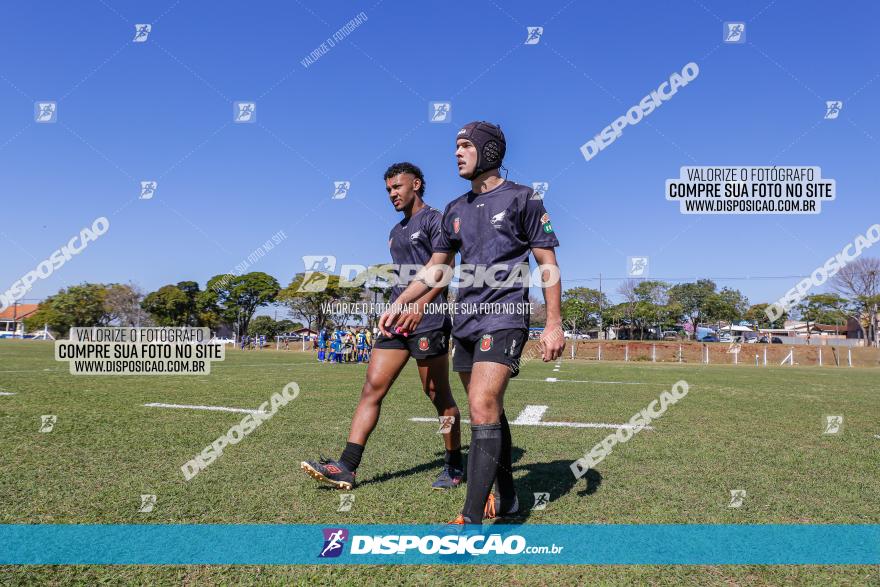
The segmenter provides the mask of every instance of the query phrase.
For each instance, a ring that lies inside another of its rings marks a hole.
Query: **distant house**
[[[868,315],[863,315],[863,322],[851,317],[848,319],[846,327],[846,337],[849,338],[866,340],[871,338],[870,329],[867,333],[862,323],[869,323],[869,319]]]
[[[38,304],[13,304],[0,313],[0,338],[21,337],[25,334],[23,320],[27,317],[36,312],[39,306]]]

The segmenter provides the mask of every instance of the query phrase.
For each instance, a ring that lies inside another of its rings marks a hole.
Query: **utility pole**
[[[598,332],[599,339],[604,339],[604,331],[602,319],[602,299],[603,295],[602,290],[602,275],[600,271],[599,276],[599,296],[598,305],[599,309],[598,318],[599,334]]]

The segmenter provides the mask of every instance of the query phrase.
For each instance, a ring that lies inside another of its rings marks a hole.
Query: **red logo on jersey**
[[[489,334],[484,334],[481,340],[480,347],[481,351],[489,351],[492,347],[493,341],[493,337]]]
[[[453,227],[454,233],[458,234],[460,230],[461,221],[460,217],[456,217],[453,221]]]
[[[427,337],[422,337],[419,339],[419,343],[418,345],[420,350],[423,351],[427,351],[430,345]]]
[[[549,214],[545,212],[540,219],[540,223],[543,224],[547,223],[550,219]]]

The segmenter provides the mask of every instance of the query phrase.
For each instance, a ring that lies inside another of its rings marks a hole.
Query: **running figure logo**
[[[825,421],[823,433],[825,435],[834,435],[842,433],[843,421],[843,415],[829,415],[825,417]]]
[[[740,44],[745,42],[745,23],[739,22],[724,22],[724,33],[723,42],[731,44]]]
[[[746,491],[739,489],[730,490],[730,501],[728,507],[731,508],[740,508],[743,504],[744,499],[746,496]]]
[[[524,44],[529,45],[534,45],[538,44],[540,40],[543,33],[544,28],[539,26],[537,27],[527,27],[527,38]]]
[[[437,432],[439,434],[446,434],[450,432],[455,421],[455,416],[439,416],[440,426]]]
[[[55,423],[57,422],[57,415],[41,415],[41,424],[39,432],[44,433],[48,433],[53,431]]]
[[[256,106],[254,102],[234,102],[234,123],[254,123],[256,120],[256,114],[255,110]]]
[[[144,200],[148,200],[153,198],[155,194],[157,187],[157,181],[141,181],[141,193],[139,199]]]
[[[344,545],[349,535],[348,530],[340,528],[332,528],[330,529],[323,529],[324,541],[322,550],[319,554],[319,558],[325,558],[338,557],[343,551]]]
[[[57,106],[56,102],[37,102],[35,105],[35,121],[39,123],[53,123],[57,121]]]
[[[335,270],[336,262],[336,257],[329,255],[307,256],[302,257],[305,270],[303,279],[297,290],[299,292],[319,292],[325,290],[329,281],[329,274]]]
[[[351,510],[355,499],[355,494],[340,494],[340,504],[337,510],[339,512],[347,512]]]
[[[345,199],[350,188],[350,181],[334,181],[334,192],[331,199]]]
[[[138,43],[142,43],[147,41],[148,36],[151,31],[152,25],[150,24],[135,24],[136,33],[133,42]]]
[[[141,503],[138,509],[138,513],[149,513],[153,511],[156,504],[157,499],[157,495],[145,494],[140,494]]]
[[[429,107],[429,121],[432,123],[447,123],[451,122],[451,102],[430,102]]]
[[[648,257],[628,257],[628,275],[631,277],[643,277],[647,276],[648,264]]]
[[[534,492],[534,504],[532,508],[534,510],[544,510],[549,502],[550,498],[550,492]]]
[[[826,101],[826,112],[824,118],[827,119],[837,119],[842,108],[842,101]]]
[[[532,182],[533,190],[533,196],[529,199],[538,199],[543,200],[547,191],[549,190],[549,182]]]

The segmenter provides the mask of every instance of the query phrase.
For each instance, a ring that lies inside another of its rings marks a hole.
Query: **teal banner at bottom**
[[[774,565],[779,564],[880,565],[880,525],[494,525],[481,527],[405,525],[38,525],[0,525],[0,564],[108,564],[113,565],[246,564],[285,565],[308,564],[553,564]]]

